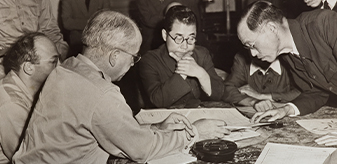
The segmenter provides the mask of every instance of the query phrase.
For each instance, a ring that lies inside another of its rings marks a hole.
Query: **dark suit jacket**
[[[224,87],[223,80],[216,74],[212,60],[208,50],[206,48],[196,45],[192,56],[195,60],[198,65],[204,68],[207,73],[209,74],[211,83],[212,93],[210,97],[202,97],[206,95],[201,88],[199,82],[196,78],[192,77],[187,77],[185,81],[179,74],[175,73],[176,66],[177,62],[173,58],[169,56],[168,51],[165,44],[157,49],[150,51],[144,56],[140,62],[140,75],[144,88],[152,103],[157,107],[167,107],[181,105],[188,105],[192,102],[197,102],[194,100],[213,100],[215,101],[220,100],[222,96],[224,91]]]
[[[303,13],[294,20],[288,20],[289,26],[297,49],[298,49],[300,57],[296,57],[295,55],[283,55],[282,57],[289,65],[295,82],[302,91],[302,93],[296,99],[292,101],[299,109],[302,115],[314,112],[326,103],[330,93],[337,94],[337,18],[337,12],[318,9],[313,11]]]

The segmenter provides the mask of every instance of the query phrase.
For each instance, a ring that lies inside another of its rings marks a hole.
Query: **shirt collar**
[[[101,70],[88,58],[87,57],[80,54],[78,54],[76,58],[80,60],[88,65],[100,73],[101,73],[102,77],[103,78],[108,81],[111,81],[111,78],[108,76]]]
[[[329,2],[328,3],[330,8],[333,9],[334,8],[337,1],[337,0],[323,0],[322,1],[323,4],[325,1]],[[324,9],[324,5],[322,5],[321,8],[322,9]]]
[[[273,69],[274,71],[280,75],[282,74],[280,62],[277,58],[266,70],[264,70],[260,67],[252,63],[250,65],[250,76],[252,76],[255,72],[259,70],[260,71],[265,75],[266,73],[269,69]]]

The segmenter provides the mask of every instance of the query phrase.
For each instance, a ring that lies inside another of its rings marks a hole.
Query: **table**
[[[276,128],[274,129],[267,126],[263,127],[259,130],[266,132],[265,137],[260,137],[258,143],[238,149],[235,154],[233,161],[229,161],[221,164],[254,164],[264,147],[268,142],[277,143],[296,145],[308,146],[317,147],[323,147],[313,141],[322,135],[314,134],[306,130],[296,123],[296,121],[302,119],[333,118],[337,118],[337,109],[329,106],[324,106],[314,113],[305,116],[287,117],[283,118],[282,121],[284,123],[284,127],[280,128]],[[127,159],[111,159],[107,162],[110,164],[128,164],[135,163]],[[210,164],[209,162],[205,162],[200,160],[197,161],[190,164]],[[227,105],[223,107],[228,107]]]

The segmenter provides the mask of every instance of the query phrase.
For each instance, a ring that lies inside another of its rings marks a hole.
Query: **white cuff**
[[[294,113],[296,114],[292,115],[288,115],[291,117],[292,117],[300,115],[300,112],[298,108],[292,103],[287,103],[287,105],[289,105],[294,109]]]

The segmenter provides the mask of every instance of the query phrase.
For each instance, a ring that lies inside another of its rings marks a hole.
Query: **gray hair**
[[[115,48],[126,50],[132,47],[134,47],[140,44],[138,41],[141,40],[141,35],[137,26],[131,19],[124,15],[120,13],[114,11],[108,10],[102,10],[97,12],[89,19],[85,28],[82,35],[82,41],[84,45],[90,48],[100,48],[104,51],[107,50],[111,50]],[[104,55],[102,54],[91,54],[94,55]]]

